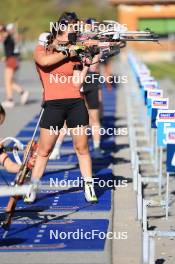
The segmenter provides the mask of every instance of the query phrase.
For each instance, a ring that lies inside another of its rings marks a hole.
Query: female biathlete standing
[[[45,108],[44,113],[40,125],[40,132],[38,152],[34,168],[32,172],[32,184],[36,189],[39,180],[42,176],[45,170],[49,156],[57,140],[58,136],[53,133],[50,133],[50,127],[61,130],[66,120],[67,127],[71,128],[71,135],[73,140],[73,144],[79,161],[80,170],[84,180],[85,199],[89,202],[96,202],[97,198],[94,190],[92,178],[92,168],[91,159],[88,146],[88,139],[85,130],[89,123],[88,113],[80,91],[81,87],[91,62],[87,57],[82,65],[81,64],[74,50],[74,45],[69,46],[69,52],[58,52],[53,49],[59,43],[68,43],[68,33],[73,32],[73,30],[70,25],[77,22],[77,18],[75,13],[64,13],[60,18],[57,24],[59,25],[63,23],[63,20],[67,25],[67,29],[63,31],[57,30],[53,26],[50,36],[48,44],[52,44],[52,50],[46,49],[41,45],[37,46],[34,53],[34,57],[39,75],[44,89],[43,98],[44,96]],[[66,77],[67,83],[57,82],[59,83],[50,82],[50,74]],[[35,196],[33,192],[25,198],[25,202],[34,202],[36,194]],[[74,131],[79,126],[83,127],[78,135]]]
[[[85,98],[86,105],[88,110],[89,118],[89,123],[92,130],[93,150],[93,158],[100,159],[104,157],[103,152],[100,148],[101,137],[100,133],[100,129],[101,125],[100,122],[100,118],[102,102],[102,92],[101,87],[99,81],[99,76],[100,78],[99,71],[100,69],[99,64],[101,55],[99,53],[101,52],[96,52],[95,56],[93,58],[91,65],[88,70],[85,80],[81,89]],[[52,154],[50,155],[50,159],[59,159],[60,157],[60,150],[64,139],[65,133],[60,133],[59,137],[53,150]],[[91,28],[92,24],[95,20],[91,18],[88,18],[85,22],[85,26],[86,32],[91,32]],[[64,128],[64,132],[66,128],[66,124]]]

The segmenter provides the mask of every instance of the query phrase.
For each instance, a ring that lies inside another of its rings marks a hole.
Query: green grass
[[[166,78],[172,79],[175,83],[175,62],[157,62],[155,63],[147,63],[147,65],[151,71],[151,73],[156,79],[160,80]]]

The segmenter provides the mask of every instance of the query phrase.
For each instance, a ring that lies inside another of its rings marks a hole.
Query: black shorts
[[[88,72],[86,76],[85,81],[83,84],[83,92],[85,93],[93,90],[97,90],[100,89],[100,85],[99,80],[100,76],[98,72]]]
[[[49,129],[51,128],[60,130],[64,125],[65,120],[66,121],[67,127],[70,128],[74,128],[78,126],[85,126],[89,124],[89,118],[87,108],[86,108],[84,100],[80,98],[75,98],[71,99],[66,99],[50,100],[45,102],[44,107],[44,112],[40,123],[40,127],[42,128]]]
[[[84,93],[86,101],[88,108],[89,109],[99,109],[99,98],[98,91],[99,90],[95,89],[94,90]]]
[[[100,88],[99,77],[100,77],[99,73],[95,72],[88,72],[87,76],[85,76],[89,78],[85,79],[88,81],[83,83],[83,92],[85,96],[86,102],[89,110],[90,109],[99,109],[99,100],[98,91]]]

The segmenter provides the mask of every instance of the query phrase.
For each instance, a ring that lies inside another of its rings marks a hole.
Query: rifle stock
[[[15,185],[22,185],[25,181],[27,174],[29,170],[27,166],[27,163],[34,143],[36,132],[38,128],[40,121],[44,111],[44,108],[42,108],[38,121],[33,134],[32,138],[27,147],[26,152],[24,156],[23,162],[18,173],[17,174],[15,180],[14,189],[15,187]],[[12,220],[13,215],[14,215],[17,202],[20,197],[21,196],[11,196],[9,199],[5,212],[6,214],[5,220],[1,223],[1,225],[4,229],[8,229],[10,227]]]

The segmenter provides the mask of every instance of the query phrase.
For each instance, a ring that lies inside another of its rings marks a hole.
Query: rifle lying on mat
[[[39,118],[34,131],[32,138],[27,147],[22,164],[21,165],[20,169],[15,178],[14,184],[14,188],[18,186],[20,186],[25,182],[28,177],[30,169],[30,166],[28,166],[28,162],[32,156],[34,150],[35,152],[36,150],[36,146],[35,137],[37,130],[39,126],[40,121],[44,111],[44,109],[43,107],[40,113]],[[5,212],[5,220],[1,222],[1,226],[6,230],[3,237],[5,238],[6,235],[11,223],[15,210],[17,202],[20,197],[21,196],[11,196],[9,199]]]

